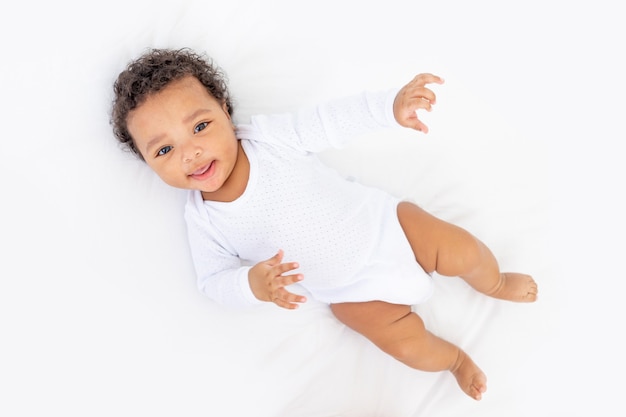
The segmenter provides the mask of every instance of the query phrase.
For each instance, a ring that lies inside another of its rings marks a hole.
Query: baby
[[[208,58],[189,50],[152,50],[130,63],[115,82],[112,121],[115,136],[124,146],[146,162],[168,185],[189,190],[185,213],[189,240],[200,289],[219,303],[242,307],[268,301],[292,310],[307,299],[288,290],[291,284],[300,283],[314,298],[328,304],[338,320],[358,332],[388,354],[411,367],[425,371],[450,370],[465,393],[478,401],[486,390],[486,376],[463,350],[429,332],[411,306],[427,299],[433,291],[431,273],[462,278],[477,291],[495,298],[520,302],[534,302],[538,295],[537,285],[529,275],[500,272],[496,259],[482,242],[463,229],[436,218],[414,204],[399,200],[383,191],[347,180],[320,162],[315,153],[330,147],[340,147],[359,134],[402,126],[426,133],[428,128],[417,116],[416,110],[431,111],[436,95],[425,85],[444,83],[438,75],[420,74],[399,90],[360,94],[293,114],[252,117],[250,124],[233,124],[233,108],[224,73]]]

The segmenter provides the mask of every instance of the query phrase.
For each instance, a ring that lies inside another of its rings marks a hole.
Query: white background
[[[4,2],[0,9],[1,194],[0,223],[0,416],[62,415],[244,415],[344,416],[359,415],[585,416],[622,410],[624,287],[624,96],[624,14],[616,1],[387,1],[378,3],[321,0],[307,3],[285,1],[113,1],[96,3],[63,1]],[[268,308],[251,313],[225,312],[196,291],[181,218],[183,194],[162,184],[145,166],[117,149],[108,122],[112,82],[128,61],[149,47],[184,47],[207,51],[229,74],[240,121],[257,112],[286,111],[361,90],[398,87],[420,72],[434,72],[444,77],[435,111],[423,116],[432,132],[427,136],[402,131],[387,139],[372,136],[344,151],[323,154],[330,164],[367,182],[415,200],[434,213],[471,229],[490,245],[506,268],[527,270],[539,280],[542,298],[533,306],[505,305],[470,294],[456,281],[442,281],[431,303],[419,308],[432,328],[472,352],[491,380],[486,398],[478,404],[463,397],[448,377],[407,372],[337,325],[324,308],[313,303],[296,317]]]

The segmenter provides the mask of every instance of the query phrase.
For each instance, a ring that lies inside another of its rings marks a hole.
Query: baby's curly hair
[[[128,64],[125,70],[120,73],[113,87],[115,96],[112,104],[111,121],[114,135],[119,141],[123,148],[130,151],[143,160],[141,153],[137,148],[127,126],[127,119],[130,112],[142,104],[149,96],[158,92],[174,81],[190,75],[196,77],[215,99],[226,104],[229,115],[233,113],[232,100],[228,88],[226,75],[209,57],[197,53],[188,48],[180,49],[152,49]]]

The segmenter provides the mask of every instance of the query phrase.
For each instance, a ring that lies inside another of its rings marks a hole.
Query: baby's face
[[[145,102],[130,113],[127,122],[129,131],[146,162],[167,184],[178,188],[198,190],[210,193],[219,190],[231,174],[237,160],[238,146],[233,125],[225,104],[218,102],[195,77],[190,76],[173,82],[161,91],[149,97]]]

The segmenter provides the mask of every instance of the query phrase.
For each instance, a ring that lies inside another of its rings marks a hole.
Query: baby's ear
[[[228,106],[225,100],[224,102],[223,100],[222,104],[222,108],[223,110],[229,118],[229,119],[231,118]]]
[[[222,108],[224,112],[228,118],[230,122],[233,129],[234,130],[236,130],[236,127],[230,114],[228,105],[227,104],[225,100],[222,104]]]

